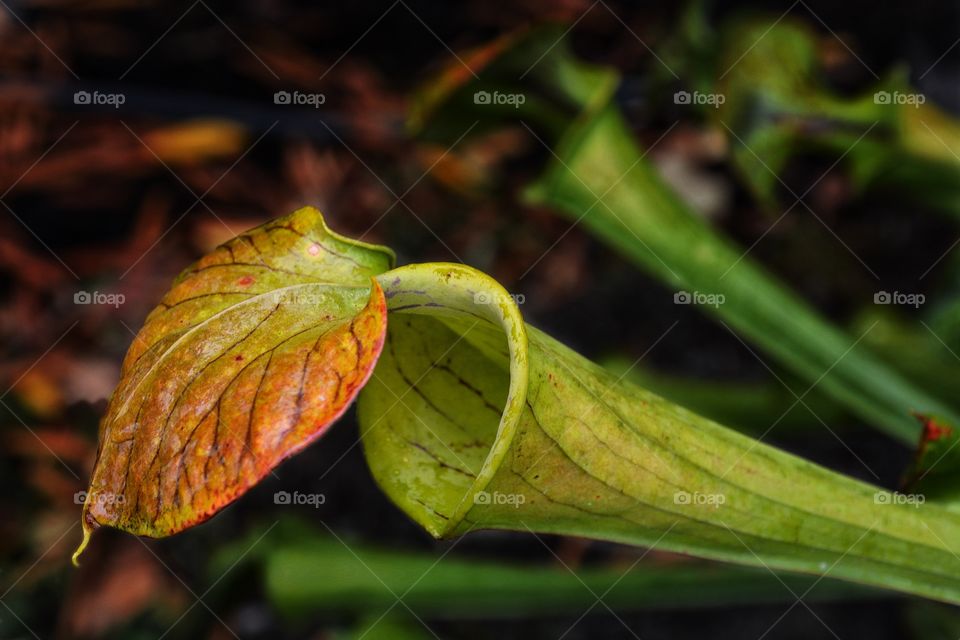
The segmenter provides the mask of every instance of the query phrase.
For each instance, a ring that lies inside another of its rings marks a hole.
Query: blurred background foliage
[[[394,247],[401,261],[462,261],[490,273],[518,295],[526,318],[590,357],[701,413],[863,480],[899,488],[917,454],[814,385],[801,406],[793,401],[814,382],[754,350],[751,343],[691,305],[674,305],[675,289],[548,205],[530,205],[524,193],[555,158],[548,131],[574,125],[577,115],[545,99],[539,120],[455,111],[459,124],[437,137],[422,134],[445,123],[416,105],[473,75],[470,50],[494,52],[522,30],[553,23],[579,59],[620,73],[611,98],[659,179],[709,227],[738,245],[824,318],[858,340],[871,357],[956,412],[960,365],[960,281],[957,216],[960,211],[960,11],[950,3],[707,2],[674,5],[585,1],[492,3],[125,2],[5,2],[0,10],[0,410],[0,476],[8,492],[0,537],[0,638],[485,638],[489,637],[798,638],[956,638],[960,621],[950,608],[824,581],[723,567],[682,557],[575,539],[482,533],[454,542],[432,542],[388,503],[372,483],[361,454],[352,412],[327,436],[209,524],[159,543],[103,531],[77,571],[67,561],[80,536],[78,499],[96,455],[97,423],[132,335],[175,275],[197,256],[252,225],[310,203],[323,210],[334,230]],[[274,504],[275,491],[323,492],[327,500],[317,508]],[[321,108],[275,104],[276,91],[323,93]],[[923,294],[919,307],[873,304],[877,291]],[[123,94],[123,105],[76,104],[77,91]],[[81,291],[122,294],[120,306],[74,304]],[[723,105],[677,104],[677,91],[724,95]],[[925,97],[921,105],[878,100],[877,93]],[[949,463],[938,482],[950,486],[959,462]]]

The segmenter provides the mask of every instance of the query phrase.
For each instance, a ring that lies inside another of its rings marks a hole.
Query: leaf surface
[[[520,324],[508,295],[486,275],[463,267],[412,264],[381,276],[391,315],[387,344],[371,381],[360,394],[358,412],[366,457],[374,477],[393,502],[435,536],[448,537],[490,528],[605,539],[771,569],[824,575],[956,603],[960,602],[960,561],[947,541],[960,539],[960,518],[941,506],[900,501],[897,495],[841,475],[737,433],[614,376],[534,328]]]
[[[381,288],[371,277],[391,267],[394,255],[389,250],[348,240],[327,229],[319,212],[308,207],[236,237],[187,269],[148,317],[123,362],[120,382],[101,425],[100,449],[84,508],[84,545],[92,529],[105,524],[144,536],[167,536],[205,520],[247,490],[284,459],[308,445],[342,414],[370,375],[382,348],[386,327],[386,303]]]

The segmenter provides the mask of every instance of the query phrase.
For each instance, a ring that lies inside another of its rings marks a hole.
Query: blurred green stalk
[[[321,612],[376,612],[386,610],[396,603],[398,597],[419,615],[446,617],[501,617],[570,612],[571,608],[589,608],[600,597],[610,608],[618,610],[714,607],[741,604],[792,602],[809,590],[805,600],[846,600],[884,597],[881,591],[816,577],[699,563],[655,564],[648,561],[611,568],[578,568],[575,572],[561,566],[549,567],[465,560],[453,556],[376,550],[323,537],[273,549],[265,557],[265,583],[269,598],[285,616],[304,617]]]
[[[816,387],[869,423],[912,447],[917,441],[920,428],[910,413],[936,414],[960,426],[959,414],[866,351],[860,343],[864,336],[851,337],[835,327],[739,247],[707,224],[664,183],[639,146],[612,98],[618,79],[614,71],[582,64],[571,54],[558,30],[545,30],[501,41],[465,59],[475,67],[480,79],[463,84],[470,76],[445,74],[423,95],[410,120],[426,138],[448,138],[464,121],[480,118],[479,131],[497,126],[499,117],[533,123],[533,129],[545,131],[552,145],[546,171],[525,193],[528,202],[560,210],[673,290],[678,302],[704,302],[699,306],[754,343],[778,363],[811,385],[794,399],[802,406],[809,391]],[[475,96],[484,93],[520,93],[526,97],[522,106],[490,109]]]

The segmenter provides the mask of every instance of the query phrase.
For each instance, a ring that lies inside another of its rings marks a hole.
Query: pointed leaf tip
[[[82,531],[83,536],[80,544],[71,556],[72,564],[76,567],[80,567],[79,558],[87,547],[91,539],[93,533],[98,526],[96,521],[92,520],[84,507],[83,514],[81,519]]]

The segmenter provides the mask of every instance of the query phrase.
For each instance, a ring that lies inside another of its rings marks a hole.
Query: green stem
[[[689,563],[653,563],[648,561],[616,568],[595,568],[509,564],[445,557],[440,562],[435,555],[371,549],[319,536],[275,549],[267,553],[265,584],[270,599],[283,613],[292,617],[314,616],[318,610],[368,612],[384,611],[396,602],[396,595],[403,594],[403,602],[420,615],[437,615],[445,617],[498,617],[569,612],[571,607],[587,610],[601,593],[605,604],[618,610],[715,607],[742,604],[793,602],[798,595],[809,590],[811,598],[826,601],[879,598],[881,593],[831,580],[818,582],[812,577],[787,574],[778,575],[762,570]]]
[[[909,411],[940,414],[960,424],[954,411],[898,375],[859,346],[859,338],[849,337],[818,316],[805,302],[752,261],[742,249],[713,232],[701,219],[693,215],[647,164],[635,162],[641,156],[618,110],[609,107],[567,132],[556,151],[558,157],[528,193],[532,201],[553,206],[582,219],[582,225],[665,282],[689,293],[723,295],[722,303],[703,307],[796,373],[810,381],[870,423],[906,443],[914,444],[919,429]]]

